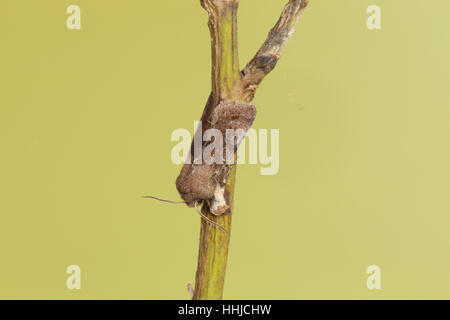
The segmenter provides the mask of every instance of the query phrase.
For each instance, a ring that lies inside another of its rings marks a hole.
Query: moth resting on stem
[[[228,129],[242,129],[245,133],[253,123],[256,113],[256,108],[251,102],[260,83],[276,66],[283,48],[293,33],[297,23],[308,5],[309,0],[289,0],[285,6],[278,21],[268,34],[267,38],[254,57],[241,71],[239,67],[237,33],[237,16],[239,0],[200,0],[202,6],[207,12],[209,17],[208,24],[210,30],[212,54],[212,90],[201,117],[202,131],[195,133],[203,135],[208,128],[215,128],[222,132]],[[176,183],[179,193],[189,207],[203,202],[202,213],[207,219],[202,219],[201,224],[199,252],[195,286],[193,294],[193,300],[222,299],[230,236],[231,220],[233,209],[236,166],[228,166],[222,162],[210,164],[204,162],[200,164],[184,164]],[[196,151],[192,144],[191,151],[191,159],[195,159]],[[217,224],[228,232],[217,231]],[[200,153],[203,157],[203,151],[207,144],[203,144]],[[232,154],[238,150],[236,146]],[[225,146],[228,141],[223,141]]]

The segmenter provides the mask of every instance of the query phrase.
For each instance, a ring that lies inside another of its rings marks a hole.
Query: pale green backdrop
[[[179,200],[174,181],[181,167],[171,163],[171,132],[178,127],[192,129],[193,121],[199,118],[210,90],[210,44],[206,13],[196,0],[159,1],[153,0],[108,1],[104,0],[0,1],[0,298],[117,299],[188,299],[186,284],[194,282],[200,221],[193,209],[141,199],[141,195],[152,194]],[[254,128],[280,129],[280,172],[274,176],[260,176],[258,164],[238,167],[235,214],[224,298],[235,299],[330,299],[450,298],[450,105],[449,90],[450,70],[449,1],[367,0],[313,0],[275,71],[266,79],[257,94],[258,115]],[[251,58],[282,10],[285,0],[241,0],[239,21],[241,65]],[[66,7],[72,3],[82,7],[82,30],[66,29]],[[66,289],[66,266],[76,264],[83,270],[81,291]],[[366,268],[374,263],[382,269],[382,290],[369,291],[366,287]],[[382,31],[368,31],[366,8],[373,3],[382,7]]]

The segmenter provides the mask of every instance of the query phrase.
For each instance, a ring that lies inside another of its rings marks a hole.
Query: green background
[[[193,121],[199,119],[210,90],[210,44],[206,13],[196,0],[158,1],[140,0],[116,1],[96,0],[48,1],[1,0],[0,5],[0,298],[116,299],[187,299],[186,285],[195,279],[200,219],[193,209],[140,198],[150,194],[179,200],[174,182],[181,166],[171,163],[172,130],[183,127],[192,131]],[[450,2],[443,0],[426,1],[388,0],[312,1],[274,72],[263,82],[255,101],[259,112],[254,127],[280,130],[280,172],[274,176],[260,176],[260,165],[243,165],[238,168],[235,212],[224,297],[230,299],[333,299],[450,298],[450,175],[449,20]],[[241,67],[251,58],[278,17],[286,1],[266,0],[241,0],[239,20]],[[66,287],[66,266],[73,264],[82,267],[82,289],[70,291]],[[382,31],[369,31],[366,26],[366,8],[373,3],[381,7]],[[382,267],[382,289],[370,291],[366,286],[366,268],[373,263]],[[82,7],[82,30],[66,29],[66,9],[72,3]]]

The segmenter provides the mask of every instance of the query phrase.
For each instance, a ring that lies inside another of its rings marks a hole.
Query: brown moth
[[[202,116],[201,128],[197,129],[196,136],[203,138],[201,145],[196,145],[195,136],[191,148],[191,153],[188,161],[184,164],[176,181],[176,187],[182,198],[190,208],[204,202],[209,205],[211,213],[218,215],[225,213],[229,208],[227,197],[225,193],[225,185],[235,161],[235,155],[241,142],[245,137],[256,116],[256,106],[240,101],[230,101],[222,102],[211,110],[207,107],[211,103],[211,98]],[[214,146],[221,146],[219,150]]]

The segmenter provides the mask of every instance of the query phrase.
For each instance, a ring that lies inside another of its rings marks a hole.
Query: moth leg
[[[202,210],[200,208],[199,210],[197,206],[198,202],[196,202],[195,209],[195,210],[201,217],[203,219],[209,223],[217,227],[226,233],[230,233],[225,229],[221,226],[221,225],[214,221],[210,219],[200,211]]]
[[[224,172],[222,176],[223,176],[222,182],[220,182],[224,185],[228,179],[231,173],[231,172],[236,164],[236,162],[231,163],[233,164],[228,164],[224,166],[223,172]]]

